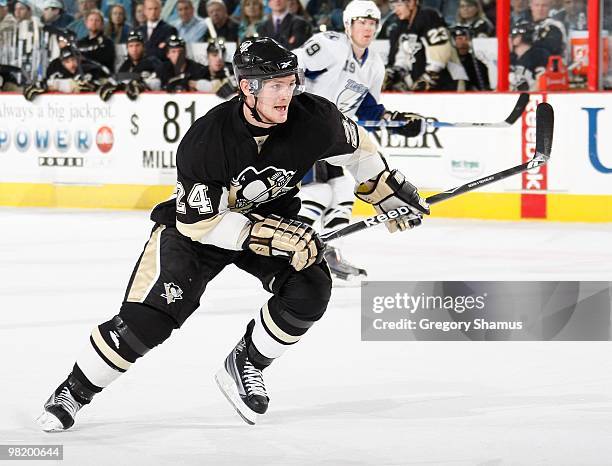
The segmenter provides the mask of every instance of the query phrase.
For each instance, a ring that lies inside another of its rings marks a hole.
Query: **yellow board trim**
[[[582,195],[560,194],[547,194],[547,214],[548,220],[557,221],[606,222],[612,222],[612,195]]]
[[[0,183],[0,206],[111,209],[148,209],[171,196],[175,186],[127,185],[77,185],[18,183]],[[521,220],[521,193],[500,193],[474,192],[465,194],[432,207],[432,215],[436,217],[492,219],[501,220]],[[547,208],[548,220],[557,221],[592,222],[612,222],[612,195],[593,195],[547,194]],[[374,215],[374,209],[369,205],[357,200],[353,213],[360,216]],[[434,192],[421,192],[426,196]]]
[[[85,185],[38,184],[30,183],[0,183],[0,206],[25,207],[87,208],[98,209],[148,209],[169,197],[174,190],[174,186],[128,185],[120,185],[110,184],[90,186]]]

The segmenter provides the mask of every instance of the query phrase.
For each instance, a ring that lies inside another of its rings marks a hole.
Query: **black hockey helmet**
[[[65,42],[70,43],[75,42],[76,38],[76,36],[74,32],[68,29],[57,29],[56,36],[57,34],[57,39]]]
[[[223,38],[217,38],[213,39],[211,38],[208,42],[207,50],[207,54],[218,54],[225,59],[226,51],[226,47]]]
[[[172,49],[175,48],[180,48],[184,49],[186,48],[186,44],[184,40],[184,39],[177,35],[171,35],[168,39],[167,43],[166,44],[166,50]]]
[[[453,38],[460,37],[464,37],[471,38],[471,31],[470,27],[461,25],[455,25],[451,27],[450,26],[449,30]]]
[[[128,35],[127,40],[127,44],[134,42],[139,42],[144,44],[145,40],[143,34],[139,31],[135,30],[131,30]]]
[[[532,22],[525,20],[520,20],[514,24],[511,28],[511,36],[513,37],[521,35],[523,42],[531,44],[534,40],[535,32],[535,28]]]
[[[69,44],[69,45],[61,49],[60,52],[59,57],[61,61],[72,57],[79,58],[80,56],[80,52],[76,47],[74,44]]]
[[[295,75],[297,80],[294,95],[304,92],[304,73],[298,66],[298,60],[296,55],[288,50],[272,38],[262,37],[243,41],[236,50],[233,59],[234,73],[239,84],[242,79],[248,79],[252,94],[257,95],[265,80],[280,77]]]

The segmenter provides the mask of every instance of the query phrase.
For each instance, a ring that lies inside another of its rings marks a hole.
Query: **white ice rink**
[[[0,208],[0,444],[64,444],[64,465],[490,465],[612,465],[612,342],[360,342],[359,288],[335,288],[326,316],[299,343],[264,372],[271,401],[269,411],[256,427],[244,424],[217,389],[212,376],[267,296],[256,280],[231,267],[207,289],[201,308],[165,343],[147,355],[80,412],[75,427],[66,433],[44,434],[32,423],[51,391],[64,379],[93,327],[117,314],[128,278],[151,228],[147,212],[94,212]],[[612,280],[612,225],[442,220],[434,218],[415,231],[390,236],[382,226],[347,238],[344,251],[354,263],[367,266],[370,280]]]

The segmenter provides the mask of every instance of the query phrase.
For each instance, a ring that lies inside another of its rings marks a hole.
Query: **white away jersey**
[[[357,110],[368,92],[379,102],[385,71],[384,65],[379,55],[367,50],[364,60],[358,60],[354,57],[350,41],[346,33],[324,32],[316,34],[301,47],[292,51],[297,55],[300,67],[304,69],[307,77],[306,90],[311,93],[324,97],[334,103],[342,113],[354,119]]]

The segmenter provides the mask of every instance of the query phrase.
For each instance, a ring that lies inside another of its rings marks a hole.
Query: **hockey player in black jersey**
[[[127,53],[127,58],[120,66],[117,73],[134,73],[146,78],[154,74],[157,67],[161,64],[161,60],[155,56],[151,55],[146,57],[144,45],[145,41],[141,32],[133,30],[129,32],[126,43]]]
[[[512,49],[510,57],[510,63],[509,80],[510,90],[519,91],[538,91],[538,79],[541,74],[545,72],[550,52],[543,48],[539,47],[534,44],[534,27],[532,23],[528,21],[521,21],[511,28],[511,41]]]
[[[226,99],[236,94],[237,90],[237,85],[231,69],[231,63],[225,63],[226,53],[226,49],[224,41],[221,37],[214,39],[209,39],[207,50],[207,65],[204,70],[201,80],[196,83],[196,89],[205,92],[214,92],[221,98]]]
[[[442,90],[452,91],[463,90],[467,76],[451,43],[449,31],[444,20],[436,10],[420,6],[420,0],[396,0],[391,3],[399,20],[396,27],[390,33],[390,47],[386,74],[385,89],[402,91],[409,90],[419,91]]]
[[[472,49],[472,45],[471,36],[472,32],[469,27],[456,25],[450,28],[450,32],[461,62],[468,76],[468,80],[466,83],[466,90],[475,91],[482,90],[487,91],[491,90],[487,66],[480,60],[476,57]]]
[[[186,57],[186,43],[180,36],[172,35],[166,44],[166,56],[168,61],[162,63],[158,69],[157,73],[161,81],[162,89],[171,92],[191,91],[196,90],[196,81],[203,78],[206,71],[205,66]]]
[[[125,90],[127,95],[130,100],[136,100],[141,93],[148,90],[160,90],[160,79],[156,75],[156,70],[161,66],[162,62],[157,56],[153,55],[145,56],[144,38],[141,32],[137,31],[131,31],[128,36],[127,41],[127,58],[121,65],[114,78],[100,87],[99,94],[102,100],[106,101],[110,99],[113,93],[119,90]]]
[[[83,57],[77,48],[72,43],[60,50],[59,57],[51,61],[46,72],[46,78],[42,81],[34,83],[24,88],[24,97],[31,102],[38,95],[50,91],[66,93],[95,92],[110,76],[110,72],[107,68],[98,63]]]
[[[271,296],[254,317],[216,375],[219,388],[246,422],[252,423],[267,410],[269,400],[261,371],[298,341],[325,312],[331,293],[330,273],[322,257],[323,245],[310,226],[295,220],[301,203],[296,196],[301,178],[320,159],[345,166],[357,180],[356,196],[373,205],[379,213],[404,205],[416,215],[429,214],[429,208],[416,189],[396,170],[390,170],[363,129],[341,114],[331,101],[303,92],[303,78],[296,56],[268,37],[243,41],[232,60],[240,88],[239,96],[216,107],[193,123],[177,149],[177,195],[152,210],[153,230],[134,269],[119,314],[94,328],[86,348],[77,358],[70,375],[52,392],[38,421],[45,431],[60,431],[72,427],[77,412],[147,352],[167,339],[196,309],[208,283],[230,263],[258,278]],[[391,231],[404,230],[415,225],[411,217],[401,217],[386,224]],[[183,393],[195,393],[187,376],[179,382]]]

